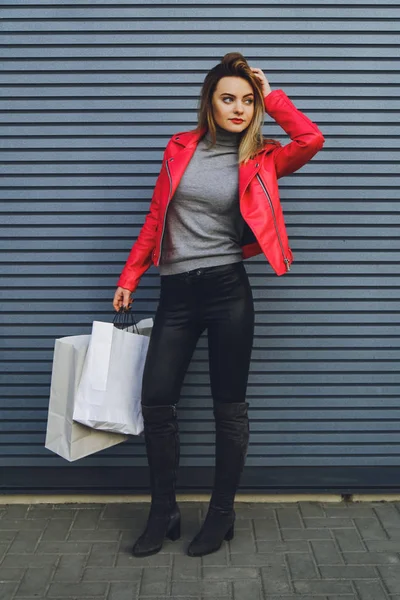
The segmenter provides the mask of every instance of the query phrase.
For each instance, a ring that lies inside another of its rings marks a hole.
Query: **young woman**
[[[234,500],[247,454],[249,435],[248,404],[246,392],[254,332],[254,310],[252,293],[243,260],[263,252],[277,276],[289,272],[293,257],[288,241],[278,190],[277,179],[299,169],[321,149],[325,140],[317,125],[295,107],[282,89],[272,91],[262,69],[251,67],[240,53],[228,53],[206,76],[201,89],[197,129],[173,134],[167,145],[147,216],[118,281],[113,303],[115,310],[129,309],[141,276],[154,263],[160,270],[160,294],[143,375],[142,402],[145,442],[150,474],[152,500],[146,528],[134,545],[134,556],[146,556],[160,551],[165,537],[175,540],[180,537],[180,513],[175,494],[177,472],[180,453],[176,407],[184,377],[200,335],[207,329],[211,388],[216,429],[216,448],[214,484],[206,518],[187,551],[190,556],[201,556],[218,550],[223,541],[234,538]],[[292,139],[286,146],[272,139],[263,139],[262,129],[266,111]]]

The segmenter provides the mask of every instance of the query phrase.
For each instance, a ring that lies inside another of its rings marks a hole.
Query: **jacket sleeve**
[[[150,204],[149,211],[146,216],[144,223],[137,238],[132,247],[123,269],[117,282],[117,285],[134,292],[138,285],[141,277],[149,268],[152,264],[152,252],[155,246],[156,234],[158,223],[160,185],[161,171],[163,167],[167,152],[167,147],[164,152],[162,166],[154,188]]]
[[[272,91],[264,97],[264,103],[266,111],[284,130],[290,137],[292,141],[285,145],[276,148],[273,152],[277,176],[278,179],[296,171],[310,160],[323,146],[325,139],[322,133],[316,124],[297,108],[282,89],[278,89]]]

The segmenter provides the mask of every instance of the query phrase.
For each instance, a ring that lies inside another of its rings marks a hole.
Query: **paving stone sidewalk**
[[[166,539],[162,552],[150,557],[139,559],[129,555],[133,542],[142,531],[148,512],[148,504],[68,504],[0,505],[0,600],[60,599],[65,600],[163,600],[169,598],[183,600],[400,600],[400,502],[343,503],[313,502],[252,504],[236,502],[237,515],[235,537],[230,543],[224,542],[219,552],[200,558],[190,558],[185,553],[186,547],[198,529],[207,509],[206,502],[180,503],[182,515],[182,538],[174,543]]]

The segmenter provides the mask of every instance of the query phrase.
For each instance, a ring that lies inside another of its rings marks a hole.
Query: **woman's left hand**
[[[253,72],[258,78],[262,84],[263,94],[264,98],[266,96],[272,91],[268,81],[265,75],[261,69],[260,68],[250,67],[250,68]]]

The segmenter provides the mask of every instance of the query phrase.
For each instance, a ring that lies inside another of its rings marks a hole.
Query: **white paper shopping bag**
[[[141,408],[141,396],[143,372],[153,323],[153,318],[139,321],[133,331],[131,326],[121,330],[112,323],[93,321],[91,338],[80,382],[78,387],[73,417],[75,421],[96,429],[116,433],[138,435],[143,432],[143,420]]]
[[[60,338],[55,340],[52,371],[50,395],[45,447],[69,461],[74,461],[125,441],[127,436],[97,431],[73,421],[73,412],[77,389],[82,372],[91,335],[79,335]]]

